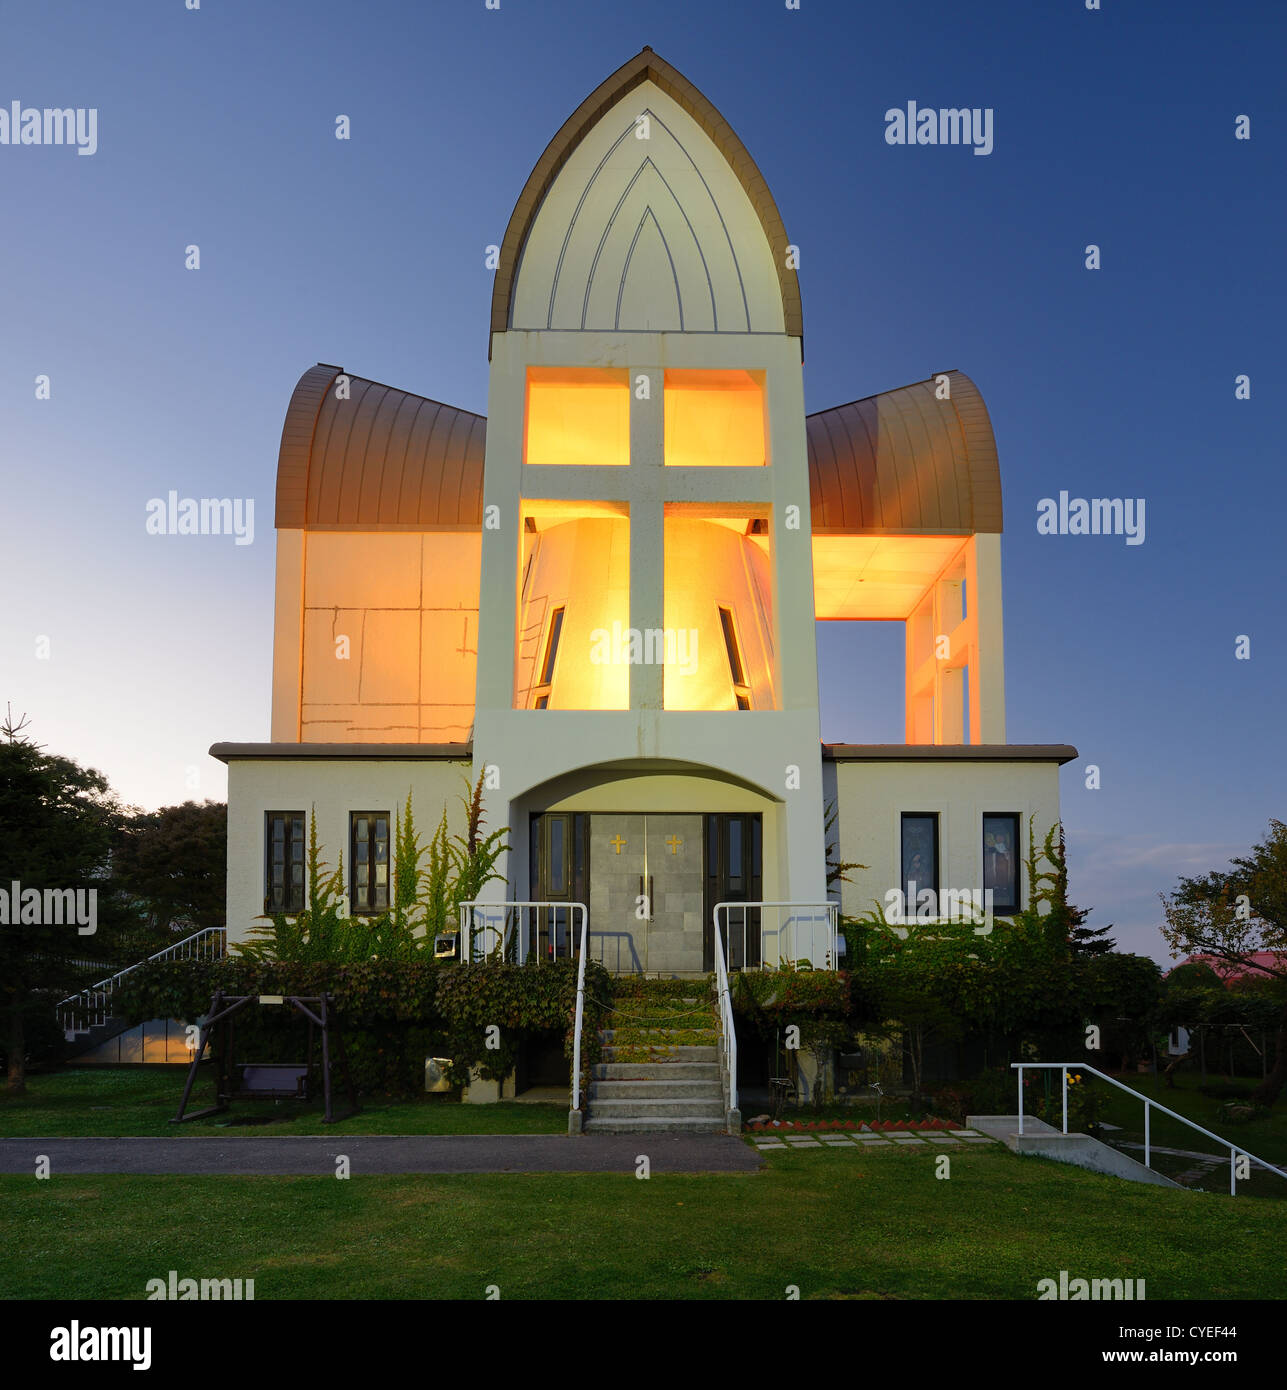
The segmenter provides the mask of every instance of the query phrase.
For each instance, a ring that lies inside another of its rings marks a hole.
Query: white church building
[[[324,364],[305,370],[287,407],[275,484],[277,544],[271,741],[213,746],[229,773],[228,931],[235,942],[266,912],[302,908],[309,814],[331,865],[342,852],[352,915],[387,908],[395,817],[411,791],[419,825],[432,829],[446,805],[458,830],[464,785],[485,774],[487,827],[509,826],[509,847],[476,921],[512,924],[522,954],[560,952],[585,905],[590,953],[614,971],[683,976],[713,969],[716,908],[722,941],[732,968],[806,959],[823,968],[839,965],[834,906],[858,916],[894,890],[989,891],[998,917],[1024,905],[1027,820],[1042,834],[1059,819],[1058,772],[1074,748],[1006,744],[998,457],[988,413],[973,381],[953,370],[806,416],[798,256],[762,174],[725,119],[689,81],[646,48],[589,95],[554,136],[519,195],[498,255],[491,306],[487,418]],[[894,745],[822,744],[815,631],[819,620],[905,623],[905,742]],[[862,864],[828,891],[828,837],[833,858]]]

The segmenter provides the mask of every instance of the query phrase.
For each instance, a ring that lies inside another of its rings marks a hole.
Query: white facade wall
[[[446,807],[450,834],[464,833],[465,813],[462,803],[471,769],[469,762],[422,759],[394,760],[290,758],[274,757],[259,759],[231,759],[228,764],[228,849],[227,922],[229,943],[248,939],[250,927],[262,916],[265,896],[266,811],[302,811],[308,816],[315,807],[322,861],[333,871],[342,851],[347,882],[349,867],[349,814],[353,811],[388,811],[392,838],[395,815],[402,813],[409,790],[418,833],[426,844],[436,830]]]
[[[901,814],[905,812],[937,812],[939,817],[939,881],[941,890],[983,888],[983,814],[1016,812],[1021,817],[1020,856],[1026,857],[1030,816],[1038,847],[1059,819],[1059,767],[1055,761],[916,760],[838,761],[828,767],[834,770],[834,788],[827,797],[837,799],[839,858],[867,866],[850,871],[850,882],[841,885],[842,912],[855,918],[873,910],[873,901],[883,903],[888,890],[901,888]],[[1031,888],[1023,869],[1022,906],[1028,906]]]

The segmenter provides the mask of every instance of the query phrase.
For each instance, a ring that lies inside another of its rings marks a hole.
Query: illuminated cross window
[[[744,709],[775,706],[769,511],[771,502],[765,373],[731,369],[612,369],[529,367],[526,376],[523,442],[522,605],[518,626],[516,706],[545,709]],[[561,640],[564,655],[555,670],[554,655]]]

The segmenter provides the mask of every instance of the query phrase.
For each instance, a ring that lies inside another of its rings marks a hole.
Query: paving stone
[[[972,1143],[988,1143],[997,1142],[986,1136],[966,1136],[963,1142]]]
[[[776,1142],[762,1143],[757,1145],[757,1151],[761,1152],[775,1150],[786,1151],[788,1146],[782,1143]]]
[[[979,1132],[967,1129],[949,1130],[950,1134],[960,1137],[977,1136]]]

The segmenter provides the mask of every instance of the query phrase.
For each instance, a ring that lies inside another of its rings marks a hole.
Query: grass
[[[503,1299],[782,1299],[789,1284],[809,1299],[1034,1299],[1038,1280],[1049,1277],[1143,1278],[1149,1299],[1287,1298],[1287,1208],[1219,1196],[1144,1187],[988,1147],[950,1153],[951,1179],[936,1179],[935,1152],[925,1150],[772,1152],[759,1174],[678,1176],[576,1174],[305,1178],[0,1177],[0,1299],[141,1299],[148,1279],[168,1276],[255,1279],[255,1299],[482,1298],[493,1283]]]
[[[364,1098],[362,1112],[331,1127],[322,1123],[322,1105],[290,1102],[237,1102],[228,1112],[202,1120],[172,1124],[186,1077],[187,1068],[88,1067],[29,1077],[26,1097],[0,1096],[0,1136],[43,1137],[220,1135],[423,1134],[505,1134],[566,1133],[567,1105],[500,1102],[490,1105],[463,1105],[449,1097],[425,1097],[402,1101],[380,1096]],[[213,1074],[204,1070],[194,1088],[190,1110],[198,1110],[212,1104]],[[274,1117],[271,1124],[229,1127],[228,1120]],[[341,1091],[335,1098],[336,1113],[342,1113],[346,1104]]]

